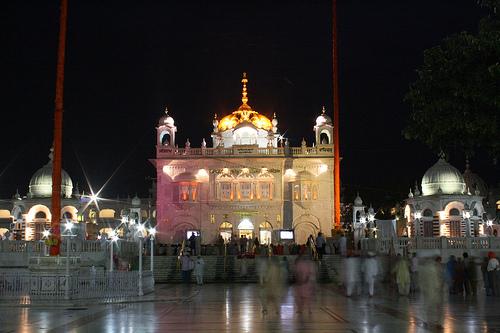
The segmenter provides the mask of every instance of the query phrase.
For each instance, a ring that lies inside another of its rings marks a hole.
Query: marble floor
[[[207,332],[481,332],[500,332],[500,317],[497,312],[500,307],[500,297],[479,296],[467,298],[456,296],[444,297],[442,302],[427,304],[419,297],[400,297],[391,291],[378,289],[376,297],[360,296],[346,298],[334,285],[322,284],[317,286],[311,305],[311,312],[297,313],[297,305],[294,298],[294,287],[289,285],[277,311],[270,305],[267,315],[262,313],[260,286],[255,284],[208,284],[203,286],[157,285],[155,296],[166,296],[112,304],[96,305],[91,303],[71,306],[44,305],[30,306],[0,304],[0,332]]]

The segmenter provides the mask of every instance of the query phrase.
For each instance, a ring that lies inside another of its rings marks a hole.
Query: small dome
[[[359,197],[359,193],[357,193],[357,195],[354,201],[354,205],[357,206],[362,206],[363,202],[360,196]]]
[[[454,167],[448,163],[441,157],[432,167],[427,170],[422,179],[422,193],[424,196],[438,194],[462,194],[465,190],[465,182],[461,173]]]
[[[166,107],[165,111],[165,115],[160,118],[159,123],[160,127],[162,125],[167,125],[171,127],[175,126],[174,125],[174,119],[169,115],[168,114],[168,110]]]
[[[52,160],[50,162],[35,172],[31,178],[29,185],[29,191],[34,198],[46,198],[52,196]],[[66,198],[70,198],[72,194],[73,186],[72,180],[68,174],[65,170],[61,169],[61,195]]]
[[[479,191],[479,195],[486,196],[488,192],[488,188],[486,184],[482,178],[478,175],[470,170],[468,163],[466,169],[463,174],[464,182],[465,180],[466,188],[469,190],[473,193],[477,190]]]
[[[321,126],[325,124],[332,124],[332,120],[331,119],[326,113],[325,107],[323,107],[322,112],[322,114],[316,118],[316,126]]]
[[[141,200],[137,195],[137,194],[132,198],[131,202],[132,206],[136,206],[136,207],[141,205]]]

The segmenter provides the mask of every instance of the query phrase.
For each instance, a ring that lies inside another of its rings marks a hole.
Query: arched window
[[[460,216],[460,212],[457,208],[453,208],[449,211],[449,215],[452,216]]]
[[[46,213],[42,211],[38,211],[35,215],[35,218],[45,219],[46,217]]]
[[[326,132],[322,132],[320,135],[320,144],[329,144],[330,139],[327,133]]]
[[[62,217],[65,219],[70,219],[70,221],[73,217],[73,216],[70,212],[66,211],[67,212],[64,212]]]
[[[478,216],[479,214],[478,215],[478,210],[474,208],[473,211],[473,216]]]
[[[423,216],[428,217],[432,217],[433,215],[432,211],[429,209],[425,209],[423,213]]]
[[[161,132],[160,139],[161,145],[165,146],[169,146],[170,144],[170,134],[167,132],[163,132],[162,134]]]

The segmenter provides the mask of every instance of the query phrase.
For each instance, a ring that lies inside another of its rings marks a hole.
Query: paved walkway
[[[289,287],[277,313],[269,307],[269,314],[262,314],[259,285],[253,284],[210,284],[201,287],[177,285],[159,285],[155,295],[137,302],[124,302],[116,304],[89,304],[69,307],[53,304],[42,306],[14,307],[0,303],[1,319],[0,332],[201,332],[451,332],[500,332],[500,317],[498,313],[500,298],[479,296],[468,298],[454,296],[441,303],[432,305],[423,303],[420,297],[400,297],[390,292],[381,292],[373,298],[365,296],[346,298],[333,285],[319,285],[312,306],[312,313],[297,313],[293,287]]]

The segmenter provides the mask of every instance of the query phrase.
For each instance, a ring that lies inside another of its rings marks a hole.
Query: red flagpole
[[[60,241],[61,239],[60,225],[61,211],[61,181],[62,147],[62,130],[63,108],[64,73],[66,35],[67,27],[67,0],[61,0],[60,15],[60,24],[56,76],[56,86],[55,101],[54,124],[53,159],[52,188],[52,207],[51,227],[53,236],[58,240],[57,245],[57,250],[53,252],[59,254]]]
[[[334,226],[337,230],[341,226],[340,219],[340,155],[339,132],[339,85],[338,74],[339,70],[338,61],[338,42],[337,19],[337,1],[333,0],[333,73],[333,93],[334,101],[333,99],[334,119]]]

